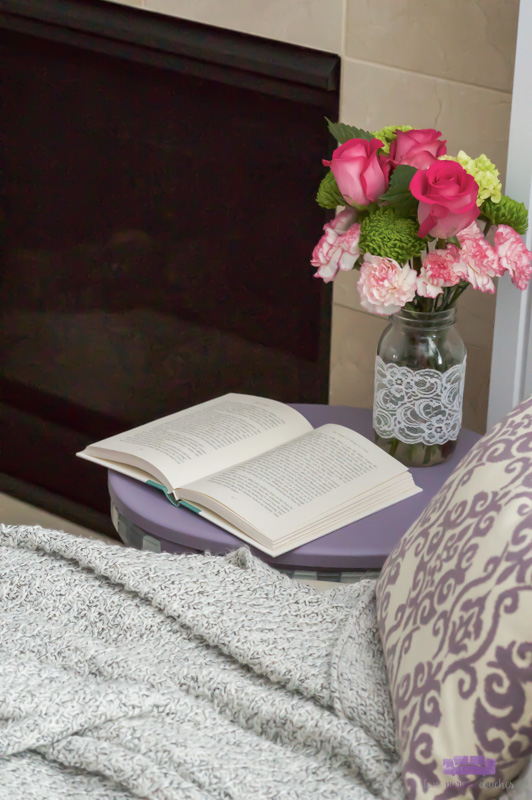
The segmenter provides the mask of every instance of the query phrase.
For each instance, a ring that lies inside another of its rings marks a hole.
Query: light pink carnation
[[[325,282],[329,282],[334,279],[339,269],[346,270],[352,270],[356,260],[360,254],[358,244],[360,236],[360,224],[354,223],[355,213],[351,210],[346,210],[341,212],[329,223],[324,226],[324,234],[314,249],[311,260],[312,266],[319,267],[314,277],[320,277]]]
[[[457,234],[461,246],[459,260],[455,268],[460,278],[470,283],[473,288],[484,292],[495,293],[495,288],[492,278],[501,274],[499,260],[495,250],[484,237],[477,223],[473,223]]]
[[[338,263],[340,269],[344,271],[352,270],[356,261],[360,254],[359,244],[361,225],[358,223],[354,223],[347,232],[338,238],[337,243],[339,249],[341,253]]]
[[[475,238],[473,239],[483,238],[483,233],[479,226],[477,221],[475,219],[471,224],[460,231],[457,235],[457,237],[461,243],[463,239],[470,238]]]
[[[495,287],[491,278],[495,273],[489,271],[488,267],[484,259],[485,255],[485,251],[481,244],[473,239],[463,241],[461,252],[461,258],[457,265],[457,271],[461,278],[471,284],[473,288],[484,292],[495,293]]]
[[[407,303],[414,299],[416,292],[416,286],[417,272],[407,265],[400,266],[395,260],[366,253],[360,269],[360,276],[357,284],[362,307],[374,314],[387,315],[396,313]]]
[[[347,232],[347,231],[354,222],[356,217],[355,209],[347,208],[336,214],[335,218],[329,223],[338,235],[341,235]]]
[[[437,249],[428,253],[424,261],[417,280],[417,292],[420,296],[433,298],[442,293],[442,287],[448,287],[456,285],[460,282],[460,277],[457,273],[456,266],[460,259],[460,249],[455,245],[449,245],[446,250],[441,249]]]
[[[463,249],[467,241],[476,242],[476,249],[473,245],[469,248],[471,251],[475,250],[479,259],[481,258],[484,264],[484,271],[491,277],[499,276],[503,274],[504,270],[501,266],[498,256],[494,248],[490,245],[476,221],[457,234],[457,237]]]
[[[421,270],[417,278],[416,287],[417,294],[422,297],[434,298],[443,293],[443,289],[439,286],[430,282]]]
[[[522,290],[526,289],[532,273],[532,252],[528,250],[521,237],[512,227],[505,225],[499,225],[494,236],[494,241],[495,249],[499,258],[500,265],[503,271],[508,271],[515,286]]]
[[[326,282],[333,280],[339,268],[338,263],[339,254],[336,244],[338,236],[329,222],[324,227],[324,233],[313,251],[311,259],[311,265],[319,268],[315,276],[320,277]]]

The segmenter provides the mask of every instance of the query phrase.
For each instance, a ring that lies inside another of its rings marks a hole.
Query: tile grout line
[[[453,84],[464,87],[479,89],[486,91],[494,92],[504,96],[505,98],[512,96],[512,90],[505,90],[464,81],[460,81],[452,78],[448,78],[420,72],[416,70],[396,66],[345,55],[345,62],[358,63],[369,66],[404,73],[407,75],[414,75],[418,77],[435,80],[440,82]]]
[[[341,42],[341,48],[340,56],[342,62],[347,56],[347,6],[348,0],[342,0],[342,19]]]

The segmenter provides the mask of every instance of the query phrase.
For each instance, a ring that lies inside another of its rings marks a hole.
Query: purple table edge
[[[471,431],[462,428],[454,455],[445,463],[433,467],[411,469],[414,481],[423,491],[418,494],[288,552],[276,558],[271,558],[258,549],[250,548],[254,554],[271,565],[288,568],[337,569],[363,569],[380,568],[395,545],[418,517],[463,457],[481,436]],[[119,512],[129,521],[161,541],[171,544],[173,550],[179,547],[218,554],[225,554],[245,544],[238,538],[190,511],[173,506],[159,490],[109,469],[108,484],[111,499]],[[351,428],[373,442],[372,410],[351,407],[304,404],[292,404],[315,427],[328,423],[336,423]]]

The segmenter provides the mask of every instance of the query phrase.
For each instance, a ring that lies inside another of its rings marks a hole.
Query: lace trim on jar
[[[466,360],[442,373],[432,369],[413,370],[408,367],[391,364],[385,364],[381,357],[377,355],[375,369],[375,395],[373,413],[373,426],[378,435],[386,439],[395,438],[407,444],[423,443],[427,445],[442,444],[458,438],[462,420],[462,408],[465,374]]]

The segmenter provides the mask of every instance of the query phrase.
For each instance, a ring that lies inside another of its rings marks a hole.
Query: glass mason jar
[[[426,312],[402,310],[392,317],[378,344],[375,372],[375,385],[373,415],[373,424],[376,444],[407,466],[431,466],[447,460],[455,450],[461,425],[466,359],[466,348],[455,327],[456,309],[452,307],[444,311]]]

